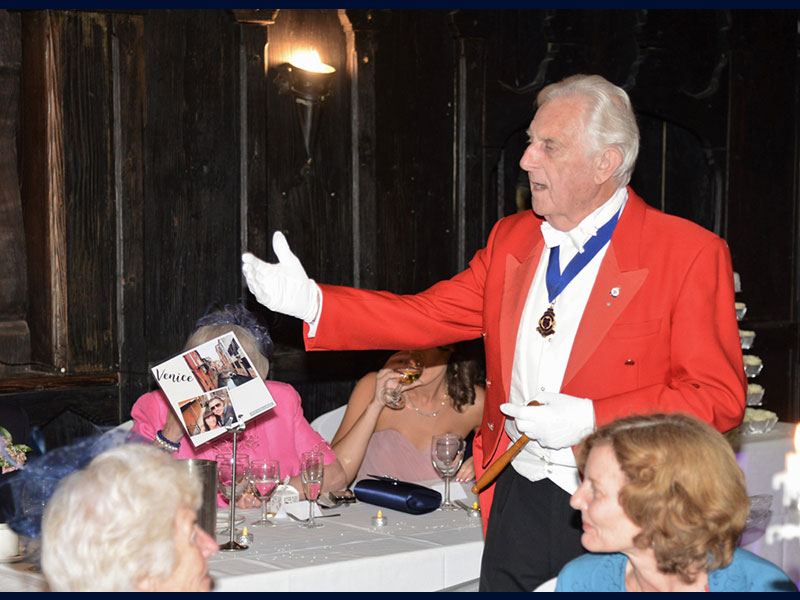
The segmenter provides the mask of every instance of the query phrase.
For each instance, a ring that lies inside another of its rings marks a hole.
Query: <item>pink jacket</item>
[[[282,477],[299,475],[299,457],[302,452],[317,450],[325,454],[325,464],[331,464],[337,457],[328,443],[313,429],[303,415],[300,396],[292,386],[284,383],[267,380],[266,384],[276,403],[274,408],[246,423],[246,430],[238,435],[237,452],[249,454],[251,460],[262,458],[279,459]],[[148,439],[154,439],[157,431],[163,427],[169,408],[166,398],[160,389],[143,395],[135,403],[131,412],[134,423],[133,430]],[[179,451],[173,455],[177,458],[193,458],[214,460],[217,453],[232,452],[232,435],[224,435],[195,448],[189,438],[184,434]]]

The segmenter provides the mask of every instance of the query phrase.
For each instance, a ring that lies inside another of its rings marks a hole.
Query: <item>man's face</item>
[[[209,407],[213,413],[222,417],[224,408],[223,404],[219,399],[214,399],[209,403]]]
[[[176,556],[176,564],[171,574],[165,579],[148,579],[139,586],[145,591],[175,592],[179,591],[198,592],[209,592],[211,587],[211,580],[207,567],[207,558],[218,552],[218,546],[208,533],[197,525],[195,511],[182,505],[176,513],[173,530]]]
[[[603,180],[598,178],[596,167],[597,160],[589,155],[584,133],[584,115],[586,108],[586,100],[578,95],[554,98],[539,108],[528,130],[530,142],[520,161],[520,165],[528,174],[532,198],[532,209],[538,215],[544,218],[556,229],[567,231],[578,225],[582,219],[611,196],[603,192]]]

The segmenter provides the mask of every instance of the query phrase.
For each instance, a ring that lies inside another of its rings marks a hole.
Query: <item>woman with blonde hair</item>
[[[568,563],[558,575],[556,591],[797,591],[797,587],[786,574],[770,562],[737,547],[750,508],[744,477],[730,446],[723,436],[707,424],[688,414],[673,413],[626,417],[603,426],[582,441],[576,452],[576,462],[583,475],[583,482],[570,500],[571,507],[581,511],[583,523],[582,545],[590,552]]]

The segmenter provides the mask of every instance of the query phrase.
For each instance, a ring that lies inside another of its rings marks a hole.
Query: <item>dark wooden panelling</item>
[[[300,393],[305,417],[310,421],[322,414],[347,402],[354,386],[358,379],[370,371],[376,371],[384,365],[391,352],[383,351],[363,351],[359,352],[316,352],[312,353],[286,352],[275,356],[271,363],[271,378],[289,382]]]
[[[455,217],[457,270],[464,269],[476,251],[484,246],[489,231],[498,217],[492,212],[486,212],[487,204],[493,204],[487,183],[491,175],[486,172],[484,145],[484,120],[486,91],[488,40],[493,19],[483,19],[478,11],[455,11],[450,14],[452,28],[457,40],[455,99],[456,118],[454,167],[455,189]]]
[[[663,120],[646,115],[638,114],[637,119],[640,130],[640,150],[636,168],[633,174],[630,184],[647,203],[661,210],[666,210],[664,194],[665,183],[664,179],[666,167],[664,161],[664,148],[666,141],[666,125]]]
[[[347,284],[353,282],[352,239],[352,213],[350,175],[350,89],[347,75],[345,37],[336,10],[281,10],[269,28],[269,48],[265,95],[266,129],[265,135],[266,193],[262,198],[250,198],[251,212],[260,211],[266,216],[266,239],[258,242],[268,250],[260,257],[275,261],[271,240],[273,231],[283,230],[293,251],[305,267],[309,276],[321,282]],[[312,152],[312,170],[302,173],[306,158],[295,100],[290,93],[283,93],[276,80],[283,72],[281,66],[288,62],[296,49],[318,51],[322,61],[337,69],[331,80],[331,93],[322,105]],[[302,352],[301,324],[298,319],[270,313],[261,309],[267,315],[277,347],[276,355],[282,352]],[[275,377],[284,378],[278,368]]]
[[[665,130],[664,167],[665,184],[664,195],[664,210],[669,213],[689,219],[709,230],[721,234],[718,228],[717,217],[718,208],[716,201],[718,190],[713,186],[716,182],[714,170],[710,161],[710,154],[704,148],[699,138],[692,133],[674,125],[666,124]],[[725,165],[713,165],[723,175]]]
[[[144,261],[144,215],[143,211],[144,161],[144,60],[142,44],[144,20],[141,16],[114,15],[112,56],[114,91],[114,128],[113,133],[115,189],[117,197],[118,234],[117,238],[119,277],[116,283],[118,287],[117,326],[120,386],[120,420],[126,419],[135,400],[150,387],[146,339],[142,334],[145,330],[145,297],[146,275]]]
[[[458,266],[456,220],[453,183],[453,160],[454,78],[455,52],[447,11],[402,10],[393,12],[391,22],[380,31],[376,53],[376,77],[375,81],[377,136],[376,158],[377,194],[375,199],[377,214],[377,263],[383,266],[377,277],[377,287],[399,293],[414,293],[456,273]]]
[[[267,195],[263,200],[268,217],[270,257],[275,260],[271,250],[271,231],[282,230],[286,235],[290,246],[307,269],[309,276],[323,282],[336,283],[352,283],[352,223],[349,176],[350,154],[350,106],[345,53],[345,38],[336,11],[309,9],[305,10],[282,10],[269,30],[269,63],[267,93]],[[274,80],[280,72],[279,66],[289,61],[294,49],[313,49],[318,51],[323,62],[336,68],[331,85],[331,96],[322,104],[313,151],[313,173],[307,176],[300,174],[306,158],[294,99],[290,93],[281,93]]]
[[[743,288],[737,298],[747,304],[748,312],[741,328],[755,330],[757,337],[752,353],[763,357],[765,368],[756,381],[766,388],[765,407],[777,412],[782,419],[800,420],[800,392],[792,384],[792,362],[797,369],[797,217],[797,160],[796,141],[798,107],[797,92],[797,64],[784,58],[797,52],[797,11],[748,11],[735,16],[733,35],[735,43],[731,59],[730,104],[730,171],[727,200],[728,218],[728,238],[735,268],[740,274]]]
[[[52,449],[72,442],[77,438],[98,433],[118,423],[118,386],[101,386],[63,388],[51,393],[35,392],[9,393],[2,396],[3,405],[22,408],[28,414],[31,424],[41,429],[44,435],[47,450]]]
[[[0,49],[0,252],[4,258],[0,267],[0,319],[19,319],[24,316],[27,302],[27,263],[24,245],[19,245],[18,233],[23,231],[22,213],[17,172],[16,136],[19,122],[20,79],[21,69],[21,26],[19,16],[0,12],[0,35],[7,36],[16,42]]]
[[[729,58],[731,16],[728,10],[675,11],[671,10],[636,10],[636,22],[633,32],[637,48],[635,55],[630,56],[625,81],[615,81],[629,90],[636,110],[675,124],[691,132],[700,139],[703,147],[714,148],[724,147],[727,140],[727,69]]]
[[[24,238],[23,216],[17,167],[17,134],[19,122],[20,81],[22,56],[21,39],[21,22],[19,16],[2,11],[0,15],[0,36],[11,42],[0,47],[0,256],[4,257],[0,265],[0,372],[10,363],[16,364],[30,362],[31,354],[30,333],[26,318],[28,301],[27,260]]]
[[[60,137],[61,105],[58,86],[55,85],[53,32],[47,14],[41,10],[22,14],[23,75],[21,79],[20,132],[18,143],[20,164],[19,168],[27,253],[29,297],[27,320],[31,331],[31,355],[34,360],[49,365],[65,365],[66,359],[63,337],[59,329],[64,317],[65,293],[62,277],[53,277],[55,266],[62,259],[63,246],[56,243],[54,231],[61,223],[60,219],[62,199],[60,187],[63,168],[58,160],[61,156]]]
[[[112,103],[110,24],[108,16],[88,13],[74,13],[53,17],[53,26],[59,30],[59,71],[63,97],[63,145],[66,212],[66,274],[69,298],[67,318],[69,328],[68,343],[68,360],[70,368],[77,371],[116,370],[117,363],[115,343],[116,267],[116,221],[111,119]]]
[[[347,61],[347,72],[350,79],[351,99],[351,130],[352,156],[351,160],[353,216],[352,231],[353,271],[352,285],[372,289],[378,286],[377,275],[382,270],[377,253],[378,228],[376,199],[377,195],[376,159],[375,152],[377,141],[376,89],[375,80],[377,67],[376,58],[379,31],[390,18],[387,11],[359,10],[340,10],[340,18],[346,39]]]
[[[169,11],[151,11],[147,18],[143,39],[146,95],[144,142],[144,263],[147,274],[145,289],[145,335],[150,363],[158,362],[179,351],[195,322],[211,301],[235,302],[240,293],[240,230],[241,192],[240,187],[239,70],[240,50],[239,27],[226,11]]]
[[[246,225],[242,248],[260,256],[266,256],[270,238],[267,226],[267,213],[265,209],[267,156],[266,155],[266,100],[267,78],[265,72],[265,61],[268,54],[268,27],[259,25],[242,25],[241,30],[240,62],[243,66],[239,73],[240,81],[240,101],[243,105],[242,120],[240,124],[241,138],[241,153],[244,165],[242,198],[246,217]]]
[[[737,46],[732,54],[731,103],[731,121],[737,125],[731,129],[730,182],[728,197],[730,226],[728,238],[736,265],[742,277],[743,299],[748,305],[748,319],[780,321],[792,318],[792,269],[787,267],[796,260],[793,243],[796,232],[796,209],[790,199],[794,192],[795,163],[798,157],[792,152],[777,150],[793,147],[797,123],[796,66],[778,58],[796,51],[796,41],[789,31],[796,28],[796,19],[781,17],[782,11],[759,12],[737,21]]]

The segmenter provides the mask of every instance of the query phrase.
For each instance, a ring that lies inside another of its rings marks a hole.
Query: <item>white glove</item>
[[[308,277],[300,261],[292,252],[285,237],[279,230],[273,234],[273,248],[279,263],[266,263],[250,253],[242,254],[242,271],[246,279],[249,290],[253,293],[258,302],[273,311],[289,315],[311,323],[315,320],[319,311],[321,292],[318,285]]]
[[[575,445],[595,429],[595,420],[593,404],[591,400],[559,393],[540,392],[533,398],[543,406],[520,406],[509,403],[501,404],[500,409],[503,414],[515,419],[516,428],[530,439],[538,441],[541,446],[553,449],[561,449]]]

